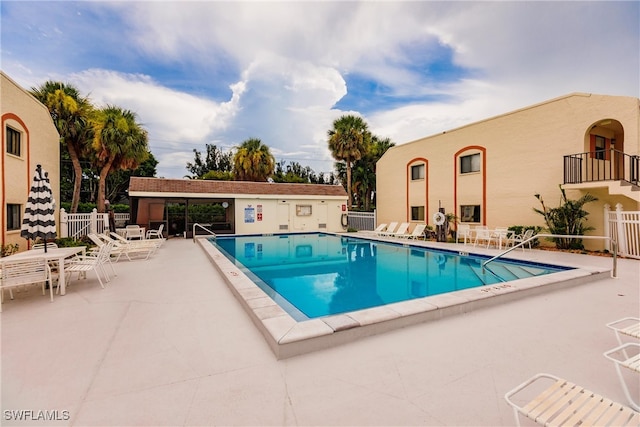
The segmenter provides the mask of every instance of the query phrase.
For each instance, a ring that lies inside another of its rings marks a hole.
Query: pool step
[[[493,273],[500,277],[503,281],[507,281],[527,278],[535,276],[535,273],[525,267],[515,265],[495,264],[491,264],[489,267]],[[472,268],[480,280],[486,285],[488,281],[493,282],[495,276],[488,271],[482,272],[482,267],[478,268]]]

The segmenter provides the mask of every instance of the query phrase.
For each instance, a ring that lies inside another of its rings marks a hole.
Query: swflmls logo
[[[66,421],[70,419],[70,412],[67,410],[4,410],[3,416],[6,421]]]

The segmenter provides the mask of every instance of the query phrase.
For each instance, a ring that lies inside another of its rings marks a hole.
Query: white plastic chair
[[[109,242],[100,247],[100,249],[97,254],[80,256],[75,257],[65,269],[65,274],[70,278],[73,273],[77,273],[79,277],[81,273],[85,273],[88,271],[93,271],[96,275],[101,286],[104,290],[104,285],[101,277],[101,273],[107,282],[109,282],[110,278],[106,270],[105,266],[109,261],[110,253],[113,243]]]
[[[384,231],[379,231],[378,234],[380,236],[385,236],[394,232],[395,232],[396,229],[398,225],[398,222],[390,222],[388,226]]]
[[[410,223],[408,222],[404,222],[399,225],[397,230],[394,232],[385,234],[386,236],[393,237],[406,237],[407,235],[407,231],[410,225]]]
[[[480,243],[486,242],[487,249],[493,242],[494,238],[490,230],[485,226],[478,226],[475,230],[475,237],[474,246],[476,246]]]
[[[161,224],[157,230],[155,230],[151,229],[146,232],[146,239],[155,238],[160,239],[164,239],[163,233],[164,225],[165,224]]]
[[[636,410],[640,411],[640,403],[636,402],[632,396],[626,382],[622,372],[621,367],[628,369],[632,372],[636,383],[640,380],[640,344],[636,343],[626,343],[626,344],[619,346],[604,353],[605,357],[613,362],[625,395],[629,402],[630,406]],[[631,355],[627,355],[630,349],[634,349]]]
[[[526,241],[532,237],[533,237],[534,230],[532,229],[528,229],[523,233],[519,235],[517,235],[512,238],[513,244],[514,246]],[[532,240],[529,240],[527,243],[522,245],[521,247],[524,252],[525,246],[529,245],[528,246],[530,250],[532,247],[532,243],[531,245]]]
[[[457,244],[460,239],[464,239],[464,245],[466,245],[468,240],[470,244],[472,241],[472,237],[471,228],[469,224],[458,224],[457,229],[456,238],[456,242]]]
[[[128,240],[137,239],[143,239],[145,238],[145,234],[143,229],[138,225],[128,225],[125,227],[126,233],[126,237]]]
[[[1,304],[4,298],[4,288],[9,289],[11,299],[13,299],[12,288],[31,284],[42,283],[42,292],[45,296],[45,284],[49,284],[50,296],[51,301],[53,301],[53,288],[51,280],[51,270],[45,259],[34,259],[32,260],[20,260],[0,262],[0,312],[2,308]]]

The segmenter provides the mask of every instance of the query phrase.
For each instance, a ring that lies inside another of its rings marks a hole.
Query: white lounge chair
[[[394,232],[395,232],[396,229],[398,225],[398,222],[391,222],[386,229],[386,230],[378,232],[378,235],[381,236],[385,236]]]
[[[630,406],[636,410],[640,411],[640,403],[636,402],[632,396],[625,380],[621,367],[628,369],[631,371],[636,383],[640,380],[640,343],[626,343],[626,344],[619,346],[604,353],[605,357],[613,362],[625,395],[629,402]]]
[[[360,232],[365,233],[371,233],[378,234],[386,229],[387,225],[386,223],[381,223],[373,230],[360,230]]]
[[[625,335],[634,338],[640,339],[640,318],[630,317],[625,317],[612,322],[605,325],[614,331],[619,345],[623,344],[621,335]]]
[[[407,222],[402,222],[398,227],[396,231],[391,233],[386,233],[385,236],[390,237],[403,237],[407,235],[407,231],[411,223]]]
[[[612,401],[558,377],[548,374],[541,373],[536,375],[505,394],[505,399],[514,411],[516,425],[520,426],[520,414],[525,416],[544,426],[558,426],[562,425],[571,426],[592,426],[596,425],[609,426],[638,426],[640,422],[640,414],[627,406]],[[536,383],[531,389],[535,388],[548,380],[552,381],[551,385],[539,393],[528,393],[524,390]],[[526,404],[517,404],[515,400],[521,401],[521,397],[527,394],[535,396],[525,399]]]
[[[419,238],[424,237],[424,231],[426,228],[426,224],[417,224],[411,233],[400,236],[398,237],[401,237],[415,240]]]

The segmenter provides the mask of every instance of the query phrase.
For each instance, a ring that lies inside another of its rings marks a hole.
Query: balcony
[[[624,195],[640,202],[640,155],[630,155],[614,149],[609,150],[600,150],[564,156],[564,187],[569,188],[582,188],[607,187],[610,194],[617,194]]]

